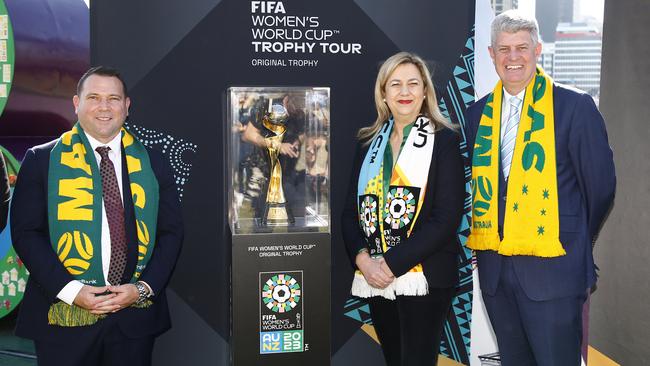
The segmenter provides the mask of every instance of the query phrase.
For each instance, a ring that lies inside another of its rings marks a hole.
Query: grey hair
[[[521,12],[513,9],[504,12],[495,17],[491,26],[491,46],[495,47],[498,34],[502,32],[512,33],[516,33],[520,31],[527,31],[530,33],[533,44],[535,47],[539,42],[539,27],[536,19],[528,16]]]

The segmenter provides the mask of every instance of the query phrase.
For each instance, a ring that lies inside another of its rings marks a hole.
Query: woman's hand
[[[381,270],[388,276],[392,278],[394,278],[394,274],[393,273],[390,269],[388,265],[384,259],[382,259],[380,265]]]
[[[368,253],[364,251],[358,254],[355,260],[357,266],[370,286],[381,289],[385,288],[393,282],[394,277],[391,272],[390,275],[382,269],[382,265],[388,268],[383,258],[377,259],[371,258]]]

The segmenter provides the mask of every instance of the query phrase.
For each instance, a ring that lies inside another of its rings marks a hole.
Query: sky
[[[579,13],[584,16],[589,16],[598,19],[601,23],[603,19],[604,7],[604,0],[574,0],[580,2],[579,9]],[[518,0],[519,10],[524,12],[530,15],[534,15],[535,11],[535,0]],[[544,1],[542,0],[536,0],[538,1]]]
[[[591,16],[597,19],[602,23],[604,11],[604,0],[580,0],[580,13],[585,16]]]

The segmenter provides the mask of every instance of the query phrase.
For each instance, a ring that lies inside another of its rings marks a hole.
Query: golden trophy
[[[270,99],[269,112],[264,115],[262,122],[263,126],[273,134],[265,138],[270,161],[270,172],[264,212],[261,219],[262,226],[279,226],[293,224],[295,220],[290,210],[287,206],[287,202],[284,194],[282,182],[282,169],[279,159],[280,149],[284,135],[287,129],[286,122],[289,116],[285,107],[280,104],[272,104]]]

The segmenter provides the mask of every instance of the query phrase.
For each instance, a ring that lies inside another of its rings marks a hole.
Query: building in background
[[[535,14],[539,24],[541,37],[544,42],[555,42],[556,30],[559,23],[570,23],[574,21],[574,11],[578,11],[579,0],[536,0]]]
[[[518,7],[518,0],[491,0],[491,3],[496,15],[498,15],[503,12],[507,10],[513,9],[517,9]]]
[[[599,96],[601,61],[602,35],[597,26],[585,23],[559,23],[556,32],[556,39],[553,60],[552,75],[556,81],[576,87],[587,92],[597,100]],[[541,62],[546,64],[547,60],[544,57]]]
[[[547,73],[552,77],[554,77],[554,70],[555,48],[555,43],[548,43],[542,42],[542,52],[539,59],[539,63],[545,71]]]

